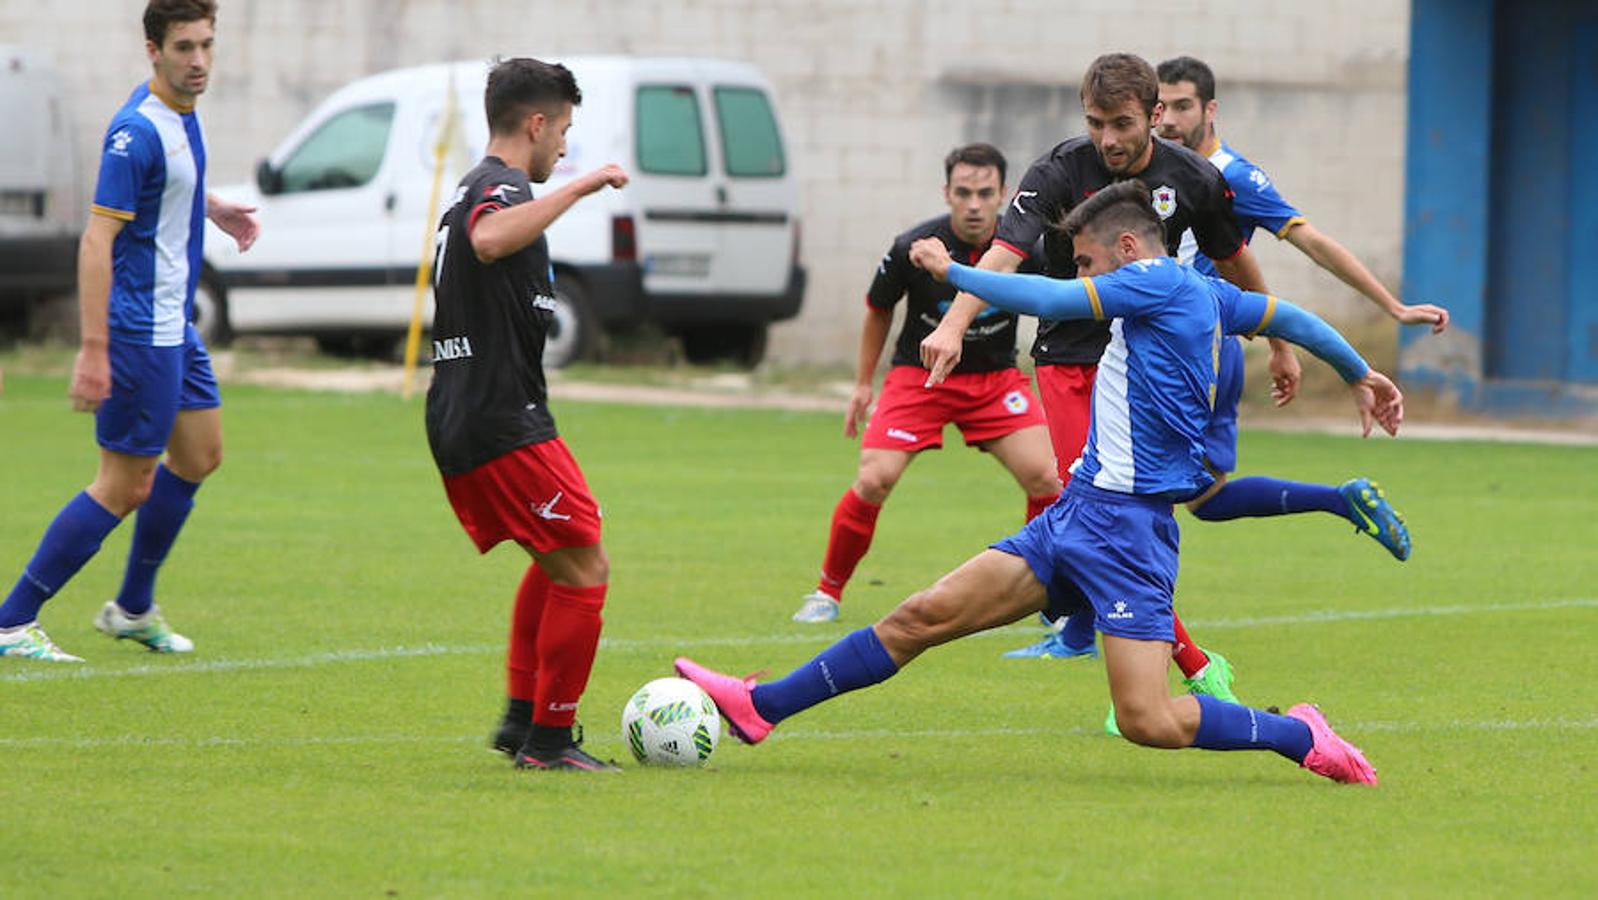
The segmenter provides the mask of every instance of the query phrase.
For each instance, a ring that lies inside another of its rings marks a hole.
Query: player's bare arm
[[[1429,324],[1434,335],[1446,330],[1449,318],[1445,308],[1431,304],[1406,305],[1389,292],[1359,259],[1342,244],[1307,222],[1298,222],[1283,237],[1320,266],[1359,292],[1401,324]]]
[[[936,329],[923,340],[921,346],[922,363],[929,371],[927,387],[941,383],[960,361],[963,347],[964,335],[972,322],[988,305],[975,296],[963,292],[958,294]],[[1024,257],[995,242],[984,254],[977,264],[977,268],[1004,273],[1015,273]],[[946,247],[943,254],[946,261],[948,256]]]
[[[80,349],[77,355],[69,394],[75,410],[93,413],[111,393],[111,369],[109,359],[109,302],[112,279],[112,246],[126,222],[111,216],[92,214],[79,245],[78,278],[80,314]]]
[[[579,200],[608,186],[619,190],[629,182],[629,175],[618,165],[608,164],[573,180],[560,188],[534,200],[480,218],[471,230],[470,239],[474,251],[481,262],[488,264],[515,253],[537,241],[555,220]]]
[[[206,198],[206,217],[235,240],[240,253],[248,251],[258,237],[260,230],[259,224],[252,214],[256,211],[256,207],[236,203],[220,198],[208,192]]]
[[[892,309],[879,309],[868,304],[863,324],[857,362],[856,383],[847,407],[844,428],[844,436],[852,438],[858,435],[867,418],[874,395],[875,372],[883,350],[886,345],[892,321]]]
[[[1272,380],[1272,398],[1277,407],[1285,406],[1295,397],[1302,375],[1302,369],[1290,344],[1275,338],[1269,338],[1270,356],[1268,367]],[[1268,293],[1261,270],[1249,247],[1245,244],[1240,251],[1229,259],[1213,261],[1217,272],[1228,281],[1245,290]]]
[[[1400,390],[1387,376],[1371,368],[1359,381],[1348,384],[1361,418],[1362,436],[1369,437],[1373,423],[1380,425],[1389,436],[1396,436],[1403,418],[1403,399]]]

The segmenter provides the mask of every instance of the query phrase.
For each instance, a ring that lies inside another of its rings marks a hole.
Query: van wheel
[[[208,272],[204,272],[199,281],[194,296],[194,326],[207,346],[225,346],[231,342],[232,334],[228,317],[225,294],[214,277]]]
[[[554,290],[556,303],[544,348],[543,363],[547,368],[562,368],[589,356],[597,339],[597,326],[594,320],[585,288],[574,276],[557,277]]]
[[[767,327],[763,325],[719,325],[697,327],[681,331],[680,336],[686,358],[693,364],[711,364],[724,361],[732,362],[746,368],[754,368],[762,361],[767,347]]]

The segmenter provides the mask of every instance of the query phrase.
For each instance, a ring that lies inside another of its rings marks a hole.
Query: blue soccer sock
[[[13,628],[35,620],[43,604],[66,584],[99,549],[105,537],[120,523],[121,519],[103,507],[85,491],[73,498],[54,519],[41,539],[35,554],[0,609],[0,628]]]
[[[135,528],[122,587],[116,599],[118,606],[129,616],[143,615],[152,607],[155,576],[174,543],[194,504],[193,497],[201,484],[187,481],[175,475],[162,464],[156,470],[151,493],[136,515]]]
[[[1255,476],[1229,481],[1215,494],[1192,512],[1197,518],[1208,521],[1220,521],[1246,517],[1267,517],[1315,511],[1329,512],[1350,519],[1349,505],[1335,487]]]
[[[1065,646],[1073,649],[1092,648],[1095,642],[1095,619],[1093,613],[1084,611],[1070,615],[1061,628],[1059,633],[1061,641]]]
[[[1201,713],[1200,723],[1192,746],[1212,750],[1272,750],[1300,765],[1313,745],[1313,735],[1305,723],[1292,717],[1274,714],[1228,702],[1203,694],[1195,694]]]
[[[751,695],[757,712],[767,721],[773,724],[840,694],[879,683],[896,674],[898,668],[871,627],[866,627],[849,634],[780,680],[755,686]]]

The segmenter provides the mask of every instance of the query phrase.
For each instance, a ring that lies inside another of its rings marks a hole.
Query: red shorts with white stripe
[[[888,373],[879,402],[872,413],[861,445],[866,448],[914,451],[941,448],[943,426],[952,423],[959,428],[967,445],[974,445],[1006,436],[1028,427],[1045,424],[1043,413],[1026,376],[1016,367],[989,372],[951,374],[944,382],[931,388],[924,387],[927,371],[917,366],[896,366]]]
[[[1048,422],[1050,436],[1062,484],[1070,481],[1069,467],[1080,457],[1085,446],[1091,421],[1092,395],[1097,365],[1049,365],[1037,365],[1036,374],[1039,390]]]
[[[542,553],[566,548],[589,546],[600,543],[601,513],[574,458],[560,437],[518,448],[460,475],[444,477],[444,489],[460,523],[482,554],[504,540],[511,540]]]

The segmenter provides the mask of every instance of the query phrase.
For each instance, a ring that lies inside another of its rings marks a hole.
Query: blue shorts
[[[1204,435],[1205,456],[1211,466],[1218,472],[1233,472],[1237,467],[1237,431],[1238,411],[1244,380],[1242,343],[1236,337],[1227,337],[1221,342],[1215,400],[1211,418]]]
[[[1095,612],[1095,629],[1105,634],[1132,639],[1174,642],[1173,599],[1178,563],[1179,531],[1168,500],[1107,491],[1073,478],[1061,500],[1030,521],[1019,533],[991,545],[993,549],[1022,557],[1048,590],[1050,618],[1069,613],[1085,599]]]
[[[207,349],[192,324],[187,326],[183,346],[159,347],[125,342],[113,338],[109,343],[112,384],[110,396],[99,407],[96,417],[96,437],[103,449],[135,456],[159,456],[164,450],[179,411],[220,407],[220,397]]]

